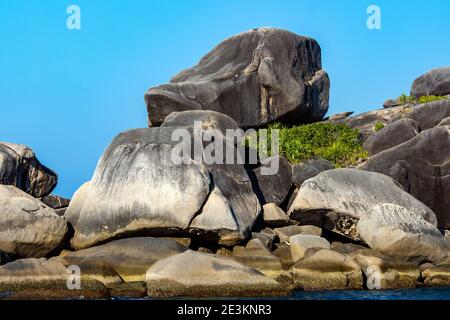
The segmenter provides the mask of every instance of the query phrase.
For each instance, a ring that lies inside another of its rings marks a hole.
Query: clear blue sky
[[[384,100],[408,92],[413,79],[431,68],[450,65],[450,0],[374,0],[370,1],[360,0],[276,0],[177,0],[74,0],[70,1],[60,0],[0,0],[0,140],[26,144],[33,148],[42,162],[57,172],[60,180],[55,192],[68,197],[84,182],[89,180],[102,152],[116,134],[127,129],[146,126],[147,120],[143,94],[149,87],[164,83],[179,71],[193,65],[220,41],[234,34],[256,27],[268,26],[286,29],[318,40],[322,48],[323,64],[331,79],[331,113],[353,110],[359,112],[381,107]],[[366,8],[375,3],[382,9],[382,30],[369,31],[366,27]],[[66,8],[73,3],[81,7],[82,30],[71,30],[66,29]]]

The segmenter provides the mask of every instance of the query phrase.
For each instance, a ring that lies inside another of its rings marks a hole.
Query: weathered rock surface
[[[328,161],[323,159],[318,158],[316,159],[307,160],[301,163],[292,166],[292,180],[293,184],[297,187],[301,187],[303,182],[315,176],[324,171],[330,170],[336,168],[332,163]]]
[[[357,225],[357,231],[362,239],[373,249],[386,255],[418,263],[425,261],[439,262],[445,259],[450,253],[450,246],[444,237],[437,228],[416,214],[402,207],[392,204],[385,204],[375,206],[369,210],[367,214],[360,219]]]
[[[146,271],[155,263],[176,254],[184,252],[187,248],[174,240],[162,238],[140,237],[117,240],[101,245],[67,254],[62,257],[69,265],[79,265],[83,274],[89,274],[90,270],[95,270],[96,266],[106,265],[110,267],[114,272],[118,274],[123,281],[128,282],[145,281]]]
[[[295,235],[289,238],[290,245],[292,258],[294,263],[298,261],[303,258],[307,250],[313,248],[317,248],[330,249],[330,243],[325,239],[319,236],[309,235],[299,235]]]
[[[360,250],[364,250],[368,248],[366,247],[351,243],[345,243],[337,242],[333,242],[331,245],[331,249],[334,251],[344,254],[349,254]]]
[[[438,125],[439,126],[450,126],[450,116],[448,117],[447,117],[443,119],[442,119]]]
[[[420,272],[419,267],[415,264],[387,257],[370,249],[359,250],[349,254],[349,255],[360,267],[365,275],[366,281],[366,286],[370,289],[389,289],[410,288],[414,288],[420,276]]]
[[[225,137],[227,133],[227,130],[231,130],[235,131],[240,129],[236,122],[230,117],[225,114],[213,111],[207,110],[188,110],[190,111],[173,112],[166,117],[164,121],[161,125],[161,127],[194,127],[194,123],[197,122],[200,124],[199,129],[208,130],[217,130],[221,132]],[[233,141],[230,140],[231,143],[240,143],[242,137],[239,136]],[[243,136],[243,130],[242,133]]]
[[[263,206],[263,218],[266,225],[270,227],[283,227],[289,225],[290,221],[290,219],[283,210],[276,205],[272,203],[268,203]]]
[[[421,131],[427,130],[436,126],[444,119],[450,116],[450,98],[445,100],[440,100],[416,106],[411,111],[406,117],[415,120],[418,124]]]
[[[262,204],[273,203],[279,206],[283,203],[288,196],[292,186],[292,168],[288,160],[281,156],[275,156],[273,157],[267,158],[261,161],[261,166],[253,170],[250,174],[252,181],[254,190]],[[264,171],[261,167],[265,167],[268,171]]]
[[[419,127],[418,123],[414,120],[406,118],[402,118],[386,126],[381,130],[374,133],[364,142],[363,147],[368,151],[370,155],[374,155],[383,151],[389,149],[409,140],[416,136],[419,132]]]
[[[9,255],[17,257],[36,258],[44,257],[58,247],[62,242],[68,230],[66,220],[56,214],[54,210],[16,187],[7,185],[0,185],[0,250]]]
[[[277,243],[276,248],[273,252],[274,255],[279,258],[281,262],[284,269],[287,270],[291,268],[294,263],[292,257],[290,247],[291,246],[285,243]]]
[[[285,271],[279,258],[273,255],[263,243],[256,239],[251,239],[245,247],[241,246],[235,246],[233,249],[233,253],[232,258],[241,263],[259,271],[265,275],[271,278],[276,279],[281,279],[289,276]]]
[[[75,233],[71,243],[77,249],[82,249],[113,238],[134,235],[181,236],[191,233],[195,236],[201,236],[215,242],[230,245],[248,237],[253,226],[261,211],[258,199],[253,192],[249,177],[243,165],[207,165],[194,160],[190,153],[193,142],[189,139],[202,139],[203,130],[195,130],[184,127],[165,127],[132,130],[123,133],[116,137],[101,158],[91,181],[82,186],[75,194],[66,213],[67,218],[74,227]],[[190,138],[179,141],[172,139],[172,133],[178,128],[185,128]],[[186,148],[183,162],[173,155]]]
[[[423,131],[414,138],[398,146],[385,151],[370,158],[358,168],[365,170],[381,173],[390,176],[400,183],[406,191],[432,209],[436,215],[438,220],[438,226],[441,228],[450,228],[450,222],[450,173],[450,164],[449,160],[450,150],[450,126],[438,126],[431,129]],[[414,212],[411,208],[407,208]]]
[[[310,235],[319,236],[319,238],[322,234],[322,229],[316,226],[306,225],[299,226],[295,225],[290,225],[292,226],[288,226],[274,229],[274,231],[278,237],[280,242],[285,242],[289,241],[290,237],[301,234],[302,235]]]
[[[294,282],[297,287],[307,291],[316,290],[351,290],[363,288],[363,279],[361,270],[358,264],[346,255],[331,250],[323,249],[296,263],[293,267]]]
[[[42,197],[50,194],[57,184],[57,175],[52,171],[41,164],[36,157],[35,153],[28,147],[24,145],[0,142],[0,184],[11,185],[16,187],[28,193],[34,197]]]
[[[328,109],[329,83],[328,75],[321,68],[321,49],[315,40],[297,35],[287,31],[268,28],[259,28],[233,36],[223,42],[202,58],[198,65],[182,72],[172,78],[170,83],[148,90],[145,95],[150,126],[160,125],[171,112],[189,110],[213,110],[229,115],[242,127],[255,127],[279,119],[284,116],[289,120],[297,122],[318,121],[325,115]]]
[[[265,228],[259,232],[254,232],[252,233],[252,237],[253,239],[257,239],[263,243],[267,248],[272,249],[274,244],[278,239],[277,235],[273,230],[269,228]]]
[[[432,70],[417,78],[413,83],[411,89],[411,94],[417,98],[423,96],[432,95],[436,95],[438,96],[443,95],[450,94],[450,67],[444,67],[442,68],[437,68]]]
[[[333,169],[322,173],[304,183],[300,189],[294,202],[289,210],[288,214],[292,218],[300,221],[304,224],[312,224],[343,235],[354,240],[359,240],[359,236],[356,230],[356,224],[359,219],[364,216],[369,209],[378,204],[391,203],[400,205],[422,217],[431,224],[436,225],[436,217],[432,210],[406,192],[390,177],[372,172],[353,169]]]
[[[146,281],[149,295],[152,296],[225,296],[252,296],[271,295],[278,294],[283,291],[279,283],[257,271],[234,260],[226,257],[211,254],[195,252],[190,250],[185,252],[160,261],[154,264],[147,272]]]
[[[434,266],[429,268],[428,268],[422,272],[422,277],[424,278],[424,282],[426,285],[435,286],[449,286],[450,284],[450,264],[445,264],[443,265]]]
[[[66,297],[69,291],[77,292],[76,296],[81,295],[86,291],[91,291],[94,295],[97,291],[102,297],[106,288],[98,281],[92,278],[86,277],[81,273],[80,283],[82,290],[68,290],[68,284],[73,284],[70,277],[72,274],[62,263],[57,260],[48,260],[43,258],[39,259],[32,258],[28,259],[22,259],[0,266],[0,292],[4,292],[8,291],[13,292],[26,292],[35,291],[36,295],[35,298],[46,296],[38,293],[42,291],[48,294],[49,290],[54,291],[61,297]]]

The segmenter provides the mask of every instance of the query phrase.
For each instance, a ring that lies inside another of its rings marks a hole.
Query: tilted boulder
[[[450,126],[438,126],[431,129],[423,131],[411,140],[376,155],[370,158],[358,168],[365,170],[381,173],[390,176],[403,186],[404,190],[408,192],[433,210],[437,217],[439,227],[444,229],[450,227],[450,178],[450,164],[449,160],[450,150]]]
[[[57,175],[51,170],[42,165],[38,160],[34,152],[28,147],[24,145],[0,142],[0,184],[11,185],[16,187],[28,193],[34,197],[42,197],[50,194],[57,184]]]
[[[277,281],[265,276],[261,273],[230,258],[217,255],[192,251],[185,252],[160,261],[156,263],[148,270],[146,278],[147,286],[149,295],[159,297],[178,296],[259,296],[279,294],[285,291]]]
[[[328,110],[330,85],[328,76],[321,66],[321,49],[315,40],[282,30],[269,28],[259,28],[236,35],[222,42],[210,52],[195,66],[176,75],[169,84],[149,89],[145,94],[150,126],[159,126],[171,112],[189,110],[212,110],[226,114],[235,119],[240,127],[256,127],[283,118],[290,122],[311,122],[321,120]]]
[[[15,187],[7,185],[0,185],[0,250],[12,256],[26,258],[39,258],[44,257],[58,247],[63,241],[68,230],[66,218],[58,216],[54,210],[21,190]]]
[[[221,244],[233,244],[250,236],[251,230],[260,213],[261,209],[244,166],[239,164],[205,164],[201,161],[195,161],[196,156],[189,153],[196,140],[202,141],[203,130],[184,127],[162,127],[127,131],[117,136],[102,156],[91,181],[82,186],[75,194],[66,213],[67,218],[74,227],[75,233],[71,244],[78,250],[118,237],[130,236],[134,234],[164,236],[193,234]],[[180,141],[171,135],[178,129],[188,136]],[[183,154],[179,153],[183,149],[188,149]],[[183,156],[184,160],[178,157]]]
[[[391,178],[382,174],[353,169],[333,169],[322,173],[313,178],[306,181],[299,190],[297,196],[288,213],[293,219],[299,220],[303,224],[310,224],[320,226],[325,229],[336,232],[354,240],[360,240],[356,227],[358,220],[364,216],[370,208],[378,204],[393,203],[404,207],[422,217],[431,224],[436,225],[436,217],[432,210],[402,189],[400,185]]]
[[[294,263],[298,261],[303,258],[305,254],[308,249],[317,248],[330,249],[330,243],[326,239],[319,236],[311,235],[302,235],[301,234],[292,236],[289,240],[291,249],[291,253]]]
[[[423,261],[428,261],[437,262],[442,261],[448,257],[450,253],[450,245],[437,228],[416,214],[400,206],[392,204],[375,205],[369,212],[360,219],[357,225],[357,231],[360,236],[371,248],[388,256],[419,263]]]
[[[364,142],[363,147],[368,151],[370,155],[374,155],[383,151],[389,149],[409,140],[416,136],[419,132],[419,126],[417,122],[411,119],[403,118],[392,123],[386,126],[379,131],[374,133]]]
[[[437,68],[432,70],[417,78],[413,83],[411,89],[411,94],[417,98],[423,96],[432,95],[436,95],[438,96],[443,95],[450,94],[450,67],[444,67],[442,68]]]

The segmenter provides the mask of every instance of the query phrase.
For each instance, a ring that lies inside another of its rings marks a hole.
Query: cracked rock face
[[[420,216],[436,227],[437,222],[436,217],[432,210],[403,190],[401,186],[391,178],[382,174],[353,169],[333,169],[322,173],[304,182],[288,212],[292,219],[300,220],[304,224],[313,224],[328,230],[336,232],[354,240],[361,240],[356,228],[356,224],[374,205],[389,203],[400,205]]]
[[[28,147],[24,145],[0,142],[0,184],[11,185],[16,187],[24,191],[37,198],[50,194],[57,184],[57,175],[52,171],[41,164],[36,157],[34,152]]]
[[[166,236],[191,234],[219,244],[233,244],[248,237],[251,229],[261,210],[257,197],[253,192],[250,181],[243,165],[205,164],[188,155],[182,164],[172,160],[172,152],[188,145],[193,146],[195,141],[204,132],[201,128],[196,130],[186,127],[162,127],[127,131],[117,136],[102,156],[91,181],[82,186],[75,194],[65,215],[76,231],[71,245],[78,250],[119,237],[142,235]],[[190,133],[189,139],[178,141],[171,138],[175,129],[184,129]]]
[[[51,252],[59,246],[63,240],[67,232],[67,223],[64,217],[58,216],[54,210],[41,202],[22,191],[12,186],[0,185],[0,250],[9,255],[22,258],[40,258],[45,256]]]
[[[224,41],[203,57],[197,65],[178,74],[167,84],[149,89],[145,94],[150,126],[159,126],[171,112],[189,110],[213,110],[229,115],[242,127],[255,127],[276,120],[293,123],[315,122],[322,119],[328,110],[330,82],[327,73],[322,70],[320,46],[315,40],[282,30],[269,28],[260,28],[239,34]]]

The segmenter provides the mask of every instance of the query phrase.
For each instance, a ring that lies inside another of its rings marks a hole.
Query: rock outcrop
[[[323,249],[296,263],[293,267],[293,272],[294,282],[297,288],[309,291],[316,290],[354,290],[363,288],[363,278],[361,269],[357,263],[345,255],[331,250]]]
[[[256,127],[282,118],[295,123],[321,120],[328,110],[329,88],[330,84],[328,76],[321,66],[321,49],[315,40],[282,30],[267,28],[259,28],[233,36],[221,43],[201,59],[199,64],[176,75],[169,84],[150,89],[145,94],[150,126],[159,126],[171,112],[189,110],[212,110],[226,114],[235,119],[240,127]]]
[[[117,240],[101,245],[65,254],[61,258],[66,262],[65,265],[75,265],[79,266],[82,273],[86,275],[92,272],[98,272],[99,266],[107,266],[125,282],[130,282],[145,281],[145,273],[155,262],[183,252],[188,249],[173,239],[145,237],[137,237]]]
[[[450,126],[438,126],[424,131],[423,131],[411,140],[378,154],[370,158],[363,164],[359,168],[364,170],[381,173],[390,176],[403,186],[406,191],[422,202],[433,210],[437,217],[439,227],[444,228],[450,227],[450,178],[450,164],[449,160],[450,150]]]
[[[102,156],[91,181],[82,186],[75,194],[66,213],[67,218],[74,227],[75,233],[71,243],[77,249],[85,248],[117,237],[130,236],[134,234],[157,236],[184,235],[191,233],[222,244],[233,244],[250,236],[251,229],[261,210],[258,199],[253,192],[249,178],[243,165],[209,165],[196,161],[196,156],[191,154],[191,148],[196,141],[202,141],[203,130],[184,127],[164,127],[140,129],[125,132],[117,136]],[[171,136],[178,129],[188,137],[179,141]],[[184,154],[179,153],[187,148]]]
[[[436,217],[432,210],[406,192],[391,178],[382,174],[354,169],[333,169],[322,173],[304,182],[288,212],[291,218],[298,220],[305,224],[310,224],[320,226],[325,229],[338,233],[355,240],[360,240],[356,228],[356,224],[373,206],[386,203],[393,203],[404,207],[422,217],[431,224],[436,225]]]
[[[419,132],[419,127],[418,123],[414,120],[406,118],[403,118],[392,123],[386,126],[382,129],[370,135],[368,139],[364,142],[363,147],[368,151],[370,155],[374,155],[383,151],[389,149],[409,140],[415,137]]]
[[[42,197],[50,194],[57,184],[57,175],[52,171],[41,164],[36,157],[35,153],[28,147],[24,145],[0,142],[0,184],[9,185],[14,186],[28,193],[34,197]]]
[[[44,257],[56,249],[63,241],[68,230],[65,218],[58,216],[54,210],[21,190],[15,187],[7,185],[0,185],[0,250],[7,254],[15,257],[28,258],[39,258]]]
[[[417,78],[413,83],[411,89],[411,94],[417,98],[422,97],[420,96],[435,95],[440,96],[450,94],[450,67],[444,67],[440,68],[434,69]]]

